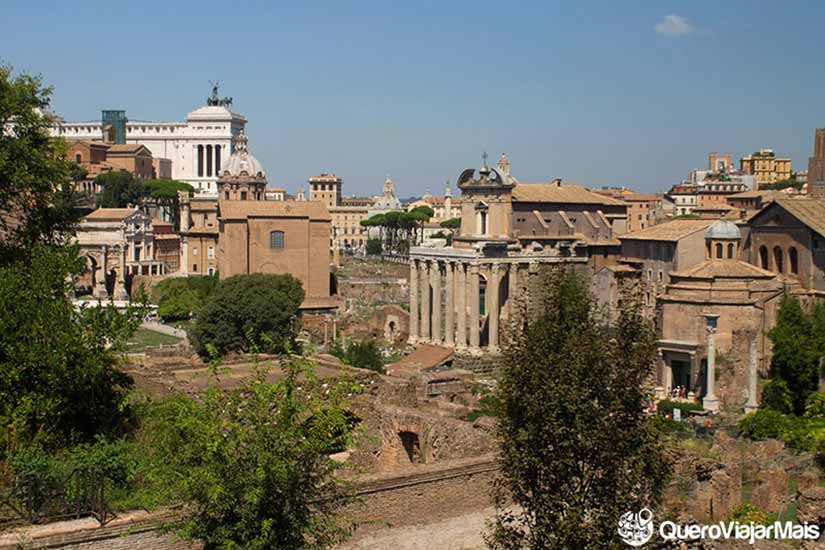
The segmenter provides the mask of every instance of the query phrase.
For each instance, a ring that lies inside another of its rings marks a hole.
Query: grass
[[[133,353],[145,351],[148,348],[157,347],[163,345],[173,345],[180,342],[179,338],[143,328],[138,328],[127,343],[126,351]]]

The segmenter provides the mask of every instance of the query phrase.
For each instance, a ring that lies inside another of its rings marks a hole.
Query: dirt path
[[[486,520],[493,516],[495,509],[489,508],[484,510],[433,523],[384,529],[356,539],[342,546],[338,550],[481,550],[486,548],[483,538]]]

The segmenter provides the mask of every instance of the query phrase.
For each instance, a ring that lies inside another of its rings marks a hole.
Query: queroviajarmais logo
[[[649,509],[644,508],[637,513],[631,511],[624,514],[620,517],[618,527],[618,534],[625,543],[633,547],[639,547],[647,543],[652,537],[654,532],[653,513]]]

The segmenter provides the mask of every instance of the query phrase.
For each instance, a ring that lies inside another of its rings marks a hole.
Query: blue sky
[[[821,23],[825,18],[825,2],[727,1],[427,2],[188,2],[52,2],[48,1],[4,2],[1,8],[0,59],[20,70],[42,74],[55,89],[53,108],[68,120],[96,120],[102,108],[122,108],[132,120],[178,120],[203,103],[210,90],[208,80],[221,80],[223,94],[235,97],[234,109],[247,116],[251,149],[267,168],[270,183],[294,191],[309,175],[332,170],[344,178],[345,194],[377,194],[387,173],[393,177],[401,197],[439,191],[464,168],[478,165],[485,150],[495,159],[502,150],[510,157],[514,175],[522,181],[546,181],[558,177],[590,186],[627,185],[642,191],[662,190],[685,176],[690,168],[705,166],[708,151],[730,151],[736,156],[767,146],[792,159],[794,170],[806,169],[815,126],[825,126],[825,69],[822,63]]]

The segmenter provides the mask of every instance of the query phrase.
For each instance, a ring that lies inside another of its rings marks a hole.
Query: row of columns
[[[518,264],[501,263],[479,264],[453,260],[425,259],[410,259],[410,317],[409,330],[411,343],[426,342],[479,352],[481,341],[481,323],[480,298],[481,280],[480,267],[489,266],[489,275],[486,287],[488,330],[488,351],[498,351],[500,339],[500,312],[502,305],[501,286],[505,275],[509,274],[509,289],[518,289]],[[444,292],[442,292],[442,265],[444,269]]]
[[[113,299],[120,300],[128,299],[125,276],[126,272],[126,249],[122,246],[117,246],[113,249],[118,255],[118,262],[117,277],[114,283],[113,294]],[[109,294],[106,285],[106,277],[108,273],[108,253],[109,249],[108,245],[103,245],[102,252],[95,276],[95,282],[93,290],[93,295],[97,298],[108,298]]]
[[[221,145],[214,145],[197,145],[196,148],[197,173],[198,177],[210,177],[219,175],[219,171],[221,166]]]

